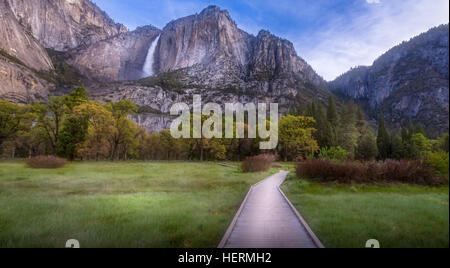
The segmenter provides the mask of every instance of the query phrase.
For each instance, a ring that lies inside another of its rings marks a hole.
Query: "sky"
[[[227,10],[240,28],[251,34],[256,35],[262,29],[267,30],[276,35],[289,40],[294,44],[298,55],[305,59],[316,71],[321,76],[330,81],[354,67],[362,65],[371,65],[378,57],[391,48],[433,27],[449,23],[449,0],[126,0],[93,0],[98,6],[109,14],[112,19],[127,26],[130,30],[134,30],[137,26],[153,25],[161,29],[170,21],[186,16],[198,13],[209,5],[215,5]]]

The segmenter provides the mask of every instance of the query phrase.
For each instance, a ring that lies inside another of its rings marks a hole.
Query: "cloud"
[[[372,4],[380,4],[381,2],[381,0],[366,0],[367,3]]]
[[[361,65],[371,65],[375,59],[394,46],[434,27],[449,22],[449,0],[406,0],[385,2],[362,11],[355,10],[350,24],[345,16],[336,16],[330,19],[326,26],[321,29],[317,29],[316,33],[309,37],[301,37],[294,41],[299,54],[307,60],[317,72],[327,80],[332,80],[353,67]]]

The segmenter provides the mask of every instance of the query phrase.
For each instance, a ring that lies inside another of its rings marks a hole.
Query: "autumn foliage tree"
[[[314,127],[315,121],[312,117],[296,116],[289,115],[287,116],[281,117],[279,124],[279,144],[280,152],[283,156],[285,161],[292,160],[299,158],[305,159],[308,155],[316,153],[318,151],[319,147],[316,140],[314,139],[313,135],[316,130]]]

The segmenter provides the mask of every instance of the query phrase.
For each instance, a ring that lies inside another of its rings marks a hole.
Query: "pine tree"
[[[406,142],[409,140],[409,135],[407,129],[402,127],[401,134],[402,141],[405,143]]]
[[[405,154],[404,145],[403,141],[401,137],[397,135],[393,135],[392,140],[392,158],[398,160],[405,158]]]
[[[377,156],[378,152],[377,143],[375,138],[371,131],[368,128],[367,131],[363,132],[359,139],[358,140],[357,146],[355,152],[355,159],[360,160],[370,161],[375,159]]]
[[[379,123],[378,121],[379,126],[378,129],[377,144],[379,153],[379,157],[384,160],[389,158],[391,156],[390,151],[390,141],[389,134],[386,128],[384,117],[382,113],[381,113],[379,117]]]
[[[410,140],[415,133],[416,135],[416,129],[412,123],[410,122],[408,129],[408,136]]]
[[[425,132],[421,124],[419,123],[418,122],[416,129],[416,133],[415,131],[416,135],[418,133],[425,135],[423,136],[426,136],[425,133]]]
[[[316,112],[314,116],[314,117],[316,121],[316,126],[315,126],[317,130],[314,135],[320,147],[325,147],[329,146],[329,145],[325,137],[327,126],[327,120],[325,110],[321,102],[316,105]]]
[[[338,139],[338,144],[344,149],[349,152],[352,157],[354,156],[354,153],[360,134],[356,126],[357,120],[356,116],[357,114],[357,107],[352,101],[343,107],[338,133],[339,133]]]
[[[339,116],[338,114],[335,100],[333,96],[332,95],[329,99],[328,103],[327,112],[327,119],[328,123],[325,130],[326,134],[325,133],[327,144],[330,146],[337,146],[338,144],[338,136],[339,120]]]
[[[329,99],[328,104],[327,114],[327,118],[331,125],[332,125],[336,130],[339,124],[339,118],[338,114],[335,100],[333,96],[332,95]]]

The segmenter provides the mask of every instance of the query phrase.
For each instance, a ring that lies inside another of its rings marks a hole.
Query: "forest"
[[[435,139],[428,138],[422,126],[412,124],[398,130],[388,129],[381,113],[376,129],[368,123],[362,109],[351,101],[338,108],[335,98],[331,97],[326,105],[317,100],[279,119],[279,142],[277,150],[265,151],[259,149],[259,139],[205,139],[174,139],[169,130],[164,130],[159,133],[150,133],[130,119],[138,112],[138,106],[129,100],[105,104],[89,99],[83,86],[68,95],[51,97],[47,103],[37,103],[30,105],[20,105],[0,100],[0,151],[3,158],[27,158],[43,155],[53,155],[71,160],[109,160],[113,161],[126,160],[220,160],[241,161],[247,157],[267,153],[277,155],[280,161],[299,161],[315,158],[337,160],[350,160],[369,161],[373,160],[430,159],[436,167],[448,160],[449,134]],[[207,116],[201,119],[206,120]]]

